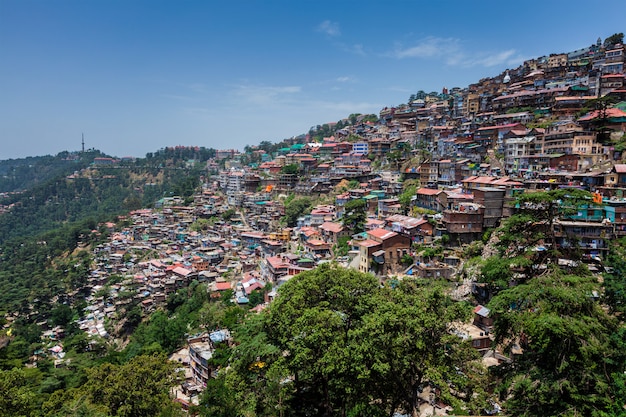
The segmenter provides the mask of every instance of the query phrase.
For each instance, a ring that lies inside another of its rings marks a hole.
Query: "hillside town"
[[[310,134],[292,138],[273,151],[254,145],[243,151],[222,148],[207,164],[204,182],[188,206],[177,196],[162,197],[153,208],[136,210],[116,223],[106,224],[109,238],[94,250],[94,266],[89,275],[91,294],[85,316],[79,322],[80,328],[95,338],[115,338],[131,305],[140,305],[144,317],[158,309],[173,294],[195,282],[205,283],[212,298],[228,297],[232,302],[258,312],[268,307],[286,280],[330,261],[387,280],[410,276],[458,283],[455,298],[468,299],[482,290],[464,268],[463,249],[500,225],[501,221],[514,213],[516,198],[524,192],[582,188],[594,196],[584,210],[553,222],[557,244],[567,244],[568,237],[577,235],[583,259],[599,271],[607,254],[610,240],[626,236],[626,166],[622,154],[626,141],[626,51],[623,43],[605,45],[599,40],[587,48],[526,61],[522,66],[463,88],[443,89],[440,94],[419,92],[407,104],[383,108],[374,120],[361,115],[328,125],[333,133],[316,141]],[[187,373],[179,398],[184,404],[192,401],[217,371],[206,365],[216,344],[229,342],[229,329],[207,329],[205,334],[189,335],[188,346],[176,356]],[[489,365],[510,359],[491,348],[491,324],[488,308],[477,304],[473,320],[455,329],[460,337],[471,339]],[[291,220],[285,220],[290,202],[305,195],[313,203]],[[63,366],[63,344],[53,344],[49,353]],[[349,220],[361,209],[362,219],[356,228]],[[52,341],[61,339],[53,328],[44,335]],[[114,159],[98,158],[96,165],[116,164]],[[425,406],[434,413],[437,406],[424,399]]]

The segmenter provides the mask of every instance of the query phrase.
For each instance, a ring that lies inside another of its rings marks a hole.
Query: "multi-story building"
[[[478,187],[473,190],[474,200],[473,202],[484,207],[483,218],[483,228],[494,228],[498,226],[503,215],[504,200],[506,191],[504,188],[488,187]]]
[[[211,377],[212,370],[208,362],[212,357],[214,350],[213,344],[206,333],[200,336],[191,338],[187,341],[188,345],[190,366],[192,373],[192,379],[195,384],[204,388]]]
[[[567,121],[566,122],[556,123],[548,127],[543,135],[538,138],[541,144],[541,154],[584,154],[586,155],[598,153],[597,145],[595,147],[595,134],[589,131],[585,131],[582,127],[575,122]]]
[[[365,141],[358,141],[353,143],[352,144],[352,152],[355,154],[363,155],[367,155],[369,152],[369,143]]]
[[[231,193],[243,191],[244,187],[244,170],[239,170],[234,169],[230,170],[221,172],[219,177],[220,187],[225,190],[226,194]]]
[[[395,232],[380,228],[367,231],[367,239],[358,243],[360,250],[360,267],[363,272],[368,272],[373,269],[382,274],[394,272],[399,267],[401,258],[410,251],[411,243],[411,239],[407,236],[401,235]]]
[[[621,198],[604,199],[606,219],[613,225],[613,232],[616,237],[619,238],[626,236],[626,199]]]
[[[602,74],[624,74],[624,64],[626,60],[625,48],[623,44],[618,44],[612,48],[605,51],[604,62],[600,70]]]
[[[205,388],[209,379],[217,376],[215,368],[208,364],[215,350],[215,345],[221,343],[228,343],[231,339],[230,333],[227,329],[223,329],[209,333],[204,333],[200,335],[188,338],[187,341],[189,353],[189,361],[192,373],[192,381],[200,387]]]
[[[387,228],[402,235],[409,237],[414,242],[422,241],[425,236],[433,236],[434,226],[429,223],[426,219],[407,216],[397,214],[388,217],[385,219],[387,226]]]
[[[609,222],[581,221],[557,220],[554,225],[554,233],[556,238],[557,246],[565,248],[572,247],[576,244],[581,251],[584,259],[605,259],[609,249],[608,242],[612,237],[613,226]]]
[[[419,188],[416,193],[414,204],[418,207],[430,210],[436,211],[440,211],[441,205],[438,199],[439,194],[443,192],[442,190],[427,188]]]
[[[475,93],[469,93],[463,97],[463,117],[471,117],[479,112],[480,108],[480,98],[479,94]]]
[[[518,137],[508,138],[504,140],[505,158],[505,170],[507,174],[517,173],[529,170],[529,159],[535,155],[535,146],[536,136],[525,136],[523,137]]]
[[[568,55],[566,54],[551,54],[548,58],[547,67],[550,68],[557,68],[566,66],[568,62]]]
[[[600,77],[599,94],[600,96],[604,96],[616,90],[620,90],[624,89],[626,81],[626,75],[619,73],[608,73]]]
[[[443,211],[442,223],[447,233],[450,237],[452,242],[459,243],[470,243],[475,240],[480,239],[483,231],[484,215],[484,207],[478,204],[472,203],[458,203],[458,204]]]
[[[456,184],[455,165],[453,161],[449,159],[446,159],[438,161],[438,170],[437,168],[438,175],[437,184],[444,186],[450,186]]]

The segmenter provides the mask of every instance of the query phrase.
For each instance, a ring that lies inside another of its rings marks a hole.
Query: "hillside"
[[[431,125],[435,118],[418,116],[428,111],[446,115],[453,96],[433,94],[430,108],[414,94],[406,105],[373,115],[351,115],[348,119],[310,129],[309,134],[274,144],[265,141],[240,153],[190,147],[166,148],[137,159],[118,159],[93,151],[2,162],[4,192],[0,220],[0,360],[0,390],[9,392],[0,411],[39,416],[82,415],[183,415],[169,395],[185,390],[194,414],[268,416],[285,415],[461,415],[498,414],[503,404],[505,415],[573,415],[620,415],[624,396],[624,239],[608,245],[600,258],[583,258],[581,218],[598,196],[569,182],[559,189],[539,188],[537,184],[559,185],[555,182],[514,180],[515,194],[505,203],[505,190],[491,186],[445,192],[419,177],[407,180],[410,169],[452,153],[429,145],[459,143],[454,152],[483,148],[461,162],[468,175],[490,165],[476,181],[492,181],[507,169],[494,149],[499,129],[486,117],[457,138],[452,124]],[[495,117],[523,117],[527,124],[548,123],[541,112],[512,106]],[[370,152],[350,154],[351,146],[370,137]],[[306,186],[334,169],[335,176],[315,184],[318,200]],[[491,197],[499,214],[484,222]],[[608,230],[612,225],[592,214],[599,219],[589,228]],[[184,384],[175,368],[185,366],[191,375]],[[587,249],[597,249],[609,235],[602,234]],[[167,362],[166,356],[179,351],[178,363]],[[507,84],[484,79],[484,88]],[[444,192],[447,208],[435,197]],[[470,135],[470,129],[494,134]],[[341,181],[331,193],[332,179]],[[207,178],[209,169],[220,177]],[[479,139],[490,145],[470,144]]]
[[[152,155],[151,159],[142,159],[109,165],[94,165],[94,159],[106,157],[96,150],[91,152],[70,154],[62,153],[54,157],[49,156],[7,161],[0,163],[5,173],[2,184],[6,193],[0,201],[0,211],[4,212],[0,217],[0,244],[14,238],[19,239],[33,236],[73,222],[79,222],[89,218],[101,221],[134,209],[152,205],[166,194],[170,195],[189,196],[198,183],[203,161],[188,163],[187,155],[163,152]]]
[[[85,168],[92,162],[94,157],[105,156],[96,151],[83,154],[78,154],[72,155],[68,152],[62,152],[55,156],[35,156],[19,159],[0,160],[0,193],[9,193],[27,190],[52,178],[69,175],[75,171]]]

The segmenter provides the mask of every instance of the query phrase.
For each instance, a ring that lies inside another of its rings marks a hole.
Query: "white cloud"
[[[184,101],[188,101],[195,100],[195,98],[189,96],[172,94],[160,94],[160,98],[161,97],[174,100]]]
[[[497,52],[474,52],[461,49],[461,40],[454,38],[446,38],[428,37],[411,46],[405,46],[398,44],[394,49],[390,55],[398,59],[414,58],[433,59],[442,59],[446,65],[453,66],[458,66],[467,68],[472,67],[493,67],[503,65],[514,66],[520,64],[525,60],[513,49]]]
[[[284,101],[292,96],[301,92],[301,86],[265,86],[243,85],[235,86],[234,95],[247,103],[267,105],[271,103],[275,104]]]
[[[509,65],[522,63],[524,59],[517,54],[515,50],[508,50],[500,52],[479,57],[469,63],[478,66],[491,67],[505,64]]]
[[[203,93],[207,91],[208,87],[206,84],[202,83],[191,83],[187,84],[184,84],[184,87],[193,92],[199,93]]]
[[[454,38],[446,38],[428,37],[414,45],[410,46],[397,45],[391,54],[394,57],[398,59],[411,58],[423,58],[444,57],[449,54],[458,53],[459,49],[459,40]]]
[[[379,103],[344,101],[313,101],[304,105],[320,113],[327,111],[340,115],[346,116],[352,113],[377,113],[383,106]]]
[[[337,22],[333,22],[329,20],[326,20],[321,23],[317,26],[317,31],[324,33],[329,36],[332,37],[336,37],[341,35],[340,28],[339,30],[339,25]]]
[[[349,47],[345,47],[344,49],[348,52],[356,55],[365,56],[367,55],[362,44],[355,44]]]

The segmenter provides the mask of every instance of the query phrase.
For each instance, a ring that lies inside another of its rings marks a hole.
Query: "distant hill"
[[[207,159],[214,154],[213,150],[202,153],[196,148],[176,147],[149,154],[149,158],[126,161],[117,161],[97,151],[78,153],[63,152],[55,156],[32,157],[16,160],[0,161],[0,192],[5,193],[0,201],[0,207],[4,213],[0,214],[0,244],[14,238],[25,238],[49,231],[66,224],[91,219],[99,221],[139,208],[151,205],[166,194],[188,197],[199,183],[199,176],[203,173],[204,161],[192,157]],[[106,158],[116,162],[109,165],[93,164],[98,159]]]
[[[0,193],[7,193],[27,190],[52,178],[69,175],[75,171],[87,167],[92,162],[94,157],[106,156],[97,151],[80,154],[71,154],[68,152],[62,152],[55,156],[37,156],[18,159],[0,160]]]

